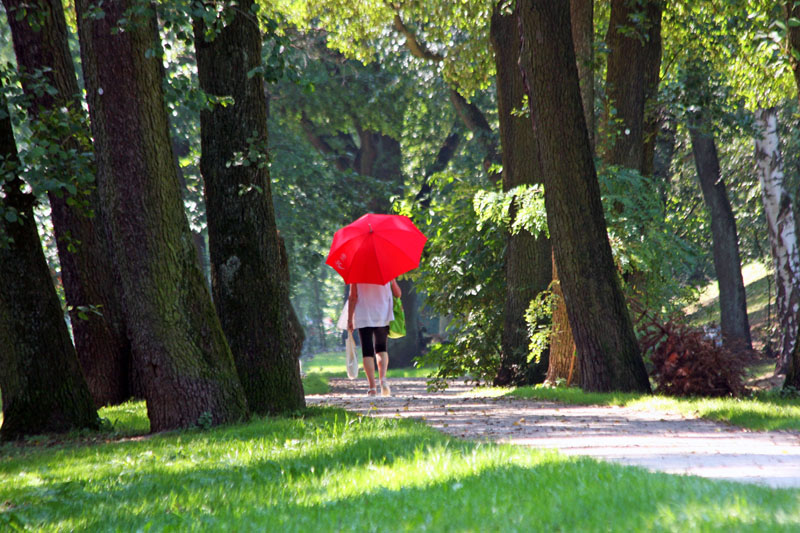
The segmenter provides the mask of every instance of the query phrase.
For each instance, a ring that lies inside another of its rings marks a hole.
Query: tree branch
[[[450,89],[450,99],[458,115],[466,126],[473,134],[486,151],[486,156],[484,159],[484,169],[488,171],[491,166],[495,164],[501,164],[497,138],[493,134],[492,130],[483,114],[475,104],[469,102],[454,89]],[[500,177],[498,173],[496,180]]]
[[[426,45],[418,40],[415,34],[405,25],[400,16],[399,7],[392,5],[395,12],[393,24],[395,29],[401,33],[406,39],[406,45],[414,56],[423,59],[435,62],[440,62],[444,60],[444,56],[431,51]]]
[[[346,157],[340,154],[323,138],[316,133],[313,122],[303,112],[300,122],[302,129],[307,139],[322,155],[335,156],[333,160],[336,167],[339,171],[345,172],[353,170],[351,161]]]
[[[415,199],[424,208],[430,206],[430,194],[431,192],[430,177],[435,174],[444,170],[455,154],[461,141],[461,136],[457,129],[457,121],[454,121],[449,134],[444,141],[435,159],[431,165],[426,168],[425,175],[425,179]]]

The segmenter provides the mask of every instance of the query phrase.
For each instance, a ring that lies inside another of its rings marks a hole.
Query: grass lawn
[[[347,378],[345,363],[345,351],[338,352],[328,352],[317,354],[310,360],[302,359],[303,370],[306,374],[303,383],[306,394],[323,394],[329,391],[328,378]],[[428,377],[432,370],[425,368],[405,368],[403,369],[390,369],[386,372],[388,377]],[[366,378],[363,368],[359,368],[359,378],[366,384]]]
[[[295,418],[270,418],[205,431],[197,430],[102,442],[102,437],[84,436],[58,443],[54,441],[0,446],[0,530],[69,531],[441,531],[794,531],[800,529],[800,490],[784,490],[662,474],[527,448],[460,441],[442,435],[415,421],[362,418],[340,410],[314,408]],[[120,410],[101,412],[123,433],[138,432],[145,417],[143,403],[133,403]]]
[[[776,320],[775,295],[775,288],[770,277],[772,275],[767,269],[763,263],[756,261],[742,266],[742,273],[746,294],[748,317],[754,335],[762,335],[766,330],[768,315],[768,304],[771,303],[770,314],[770,319],[773,325]],[[684,309],[691,323],[697,326],[712,323],[719,325],[720,321],[719,296],[718,283],[712,280],[700,294],[698,302]]]
[[[758,430],[800,430],[800,398],[782,398],[773,393],[761,393],[751,398],[677,398],[631,393],[586,393],[577,388],[522,387],[511,391],[505,389],[501,392],[495,389],[496,393],[522,398],[553,401],[578,405],[612,405],[625,406],[645,410],[660,410],[678,412],[684,415],[705,418],[713,420],[727,422],[740,427]]]

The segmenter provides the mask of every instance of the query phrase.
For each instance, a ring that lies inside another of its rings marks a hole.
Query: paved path
[[[307,397],[307,403],[340,406],[350,411],[382,417],[409,417],[423,420],[436,429],[460,438],[483,439],[542,448],[556,448],[566,454],[578,454],[674,474],[689,474],[711,478],[763,484],[774,487],[800,487],[800,432],[756,432],[700,419],[689,419],[674,413],[640,411],[624,407],[584,406],[569,406],[548,402],[503,398],[484,398],[469,394],[471,387],[455,382],[445,392],[427,393],[424,378],[391,379],[393,397],[366,397],[365,380],[331,379],[331,393]]]

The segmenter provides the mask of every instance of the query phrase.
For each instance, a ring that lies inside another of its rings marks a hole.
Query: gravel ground
[[[566,454],[577,454],[673,474],[683,474],[767,485],[773,487],[800,487],[800,433],[787,431],[759,432],[661,411],[643,411],[620,407],[590,406],[573,406],[521,399],[481,397],[471,392],[471,386],[454,381],[445,392],[427,392],[424,378],[390,378],[393,395],[389,397],[367,397],[365,378],[355,380],[331,379],[331,393],[307,396],[307,404],[337,406],[353,412],[382,417],[408,417],[418,419],[445,433],[459,438],[495,441],[542,448],[555,448]]]

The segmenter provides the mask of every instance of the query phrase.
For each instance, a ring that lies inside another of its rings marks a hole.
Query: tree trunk
[[[756,110],[755,123],[757,134],[755,141],[755,153],[758,175],[761,186],[764,211],[767,221],[775,275],[776,298],[781,334],[779,357],[777,368],[778,372],[785,372],[792,355],[798,332],[797,311],[800,306],[800,286],[798,286],[798,276],[800,272],[800,263],[794,217],[790,198],[784,183],[783,161],[780,150],[777,126],[777,116],[775,108]]]
[[[519,0],[523,45],[521,61],[525,75],[545,183],[545,198],[549,227],[570,323],[581,363],[581,386],[588,391],[650,391],[650,386],[614,265],[607,234],[596,173],[582,106],[570,25],[569,5],[565,2],[551,2],[543,0]]]
[[[102,224],[102,208],[95,185],[78,182],[79,199],[88,199],[89,208],[96,213],[93,219],[71,204],[73,199],[67,192],[49,194],[53,224],[58,248],[62,279],[67,301],[72,308],[70,315],[76,352],[96,406],[121,403],[131,397],[131,347],[127,337],[112,264],[109,255],[109,243]],[[31,120],[48,124],[56,120],[71,120],[64,115],[67,111],[82,114],[79,89],[67,39],[68,35],[62,3],[55,0],[36,0],[35,5],[36,12],[29,11],[26,17],[17,17],[17,11],[24,3],[20,0],[3,0],[12,32],[14,47],[25,93],[32,99]],[[88,128],[67,138],[52,138],[48,140],[62,146],[67,150],[85,151],[90,138]],[[31,74],[38,71],[44,72],[45,80],[56,90],[53,94],[39,90]],[[51,171],[55,180],[76,179],[67,173],[72,169],[59,168],[56,163]],[[79,310],[90,306],[96,306],[103,315]],[[36,23],[32,28],[28,21],[33,15]]]
[[[10,165],[3,164],[3,196],[0,200],[5,215],[0,218],[0,277],[0,391],[2,395],[3,422],[0,431],[0,439],[7,440],[44,432],[64,432],[74,429],[99,427],[99,422],[90,393],[80,369],[41,245],[33,213],[35,199],[31,194],[23,192],[24,184],[17,176],[12,179],[8,176],[17,160],[17,151],[7,106],[4,100],[1,108],[5,118],[0,119],[0,157]],[[12,211],[17,214],[18,220],[10,223]]]
[[[553,309],[552,326],[550,340],[550,357],[546,382],[552,385],[556,385],[559,379],[563,379],[567,385],[580,382],[580,365],[577,357],[575,344],[570,326],[563,292],[558,274],[554,256],[552,261],[553,275],[553,281],[551,289],[556,298]]]
[[[606,87],[610,106],[617,110],[613,120],[619,121],[618,126],[607,121],[612,131],[611,145],[602,158],[608,164],[618,165],[638,170],[644,175],[651,175],[653,170],[653,153],[657,119],[655,106],[661,57],[661,21],[662,9],[660,0],[612,0],[610,20],[606,40],[609,50],[607,66]]]
[[[234,357],[239,375],[251,410],[259,414],[291,411],[305,406],[298,359],[300,354],[291,338],[297,333],[289,330],[289,285],[276,265],[280,265],[280,249],[271,192],[267,150],[267,107],[261,74],[247,75],[261,64],[261,38],[257,19],[252,12],[253,0],[243,0],[232,10],[230,22],[208,41],[205,36],[208,29],[202,19],[194,19],[194,31],[200,88],[209,95],[233,97],[235,103],[201,111],[201,172],[204,179],[214,302]],[[235,161],[237,154],[255,153],[259,154],[257,159],[243,163]]]
[[[689,128],[696,167],[704,199],[710,214],[713,243],[713,258],[718,281],[722,337],[726,346],[735,350],[752,350],[752,344],[747,310],[745,289],[742,276],[736,224],[724,182],[721,177],[719,163],[714,139],[710,133],[710,124],[702,115]]]
[[[163,75],[157,27],[152,7],[132,14],[134,0],[120,0],[103,3],[104,17],[96,17],[92,0],[79,0],[76,4],[83,67],[96,151],[98,188],[101,199],[108,208],[104,221],[111,238],[113,258],[121,278],[124,309],[136,367],[141,374],[152,432],[194,425],[201,416],[215,424],[239,420],[247,416],[247,406],[230,351],[203,278],[183,205],[172,152],[162,85]],[[116,31],[124,14],[128,20],[123,31]]]
[[[595,148],[595,137],[596,131],[594,109],[594,100],[595,96],[594,85],[594,0],[570,0],[571,28],[580,84],[582,105],[593,152]]]
[[[528,328],[525,315],[531,301],[542,291],[546,290],[552,278],[550,262],[551,250],[549,239],[544,235],[536,237],[525,229],[515,235],[507,233],[505,256],[506,287],[504,303],[501,363],[493,384],[502,386],[543,381],[548,362],[546,352],[532,368],[528,368],[529,342]],[[503,170],[502,185],[505,192],[521,185],[533,185],[541,182],[538,147],[528,118],[512,114],[514,110],[523,108],[525,89],[519,65],[519,20],[516,14],[503,14],[497,5],[491,18],[490,37],[495,56],[497,95]],[[513,205],[511,215],[516,216]]]
[[[655,184],[659,191],[659,195],[665,208],[668,197],[668,193],[671,174],[671,166],[675,151],[676,137],[676,129],[675,118],[666,108],[662,108],[660,114],[658,130],[656,137],[654,153],[653,175]]]
[[[579,77],[582,105],[593,152],[595,147],[593,44],[593,0],[571,0],[570,6],[572,37]],[[552,320],[550,343],[550,362],[546,379],[548,383],[555,384],[558,379],[564,379],[569,384],[580,380],[574,340],[568,321],[567,312],[554,255],[552,255],[551,265],[553,279],[552,290],[555,296]]]

